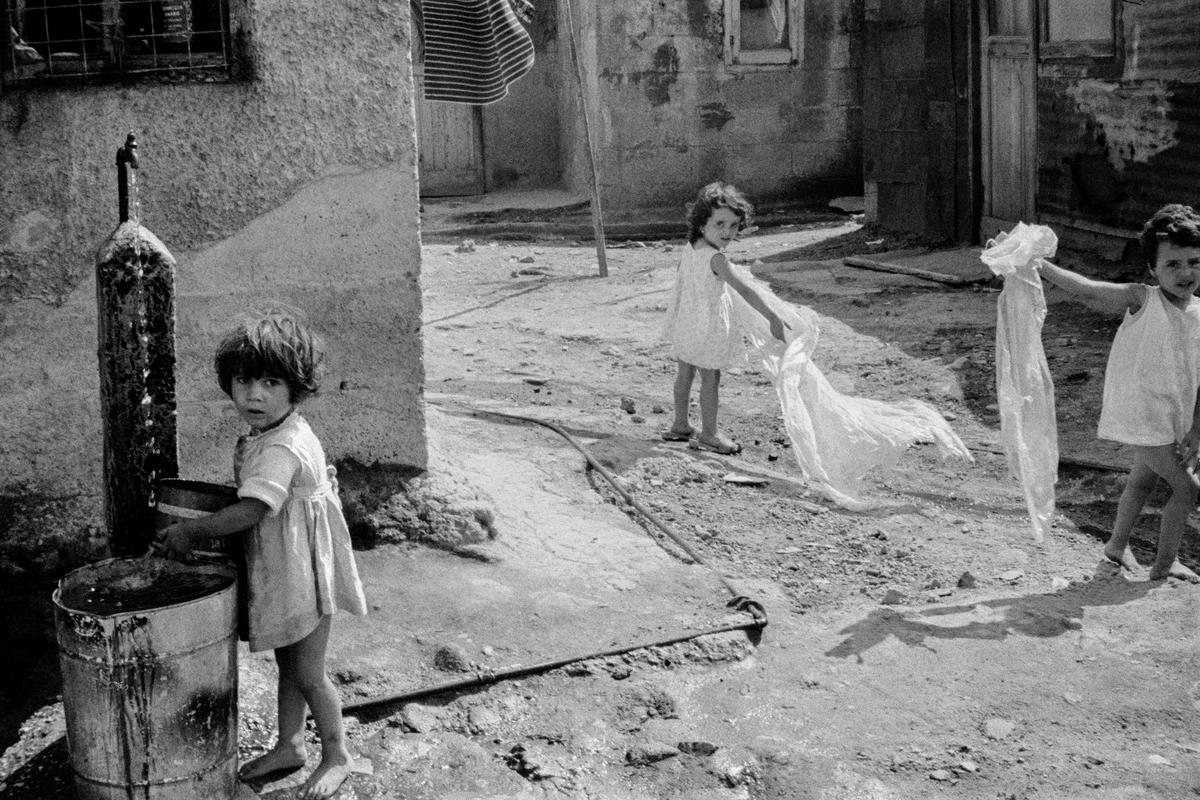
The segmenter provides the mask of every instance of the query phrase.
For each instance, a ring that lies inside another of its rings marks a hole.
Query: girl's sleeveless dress
[[[248,573],[249,641],[251,651],[274,649],[297,642],[313,631],[322,617],[341,610],[360,615],[366,614],[366,602],[353,554],[349,533],[321,444],[305,420],[294,411],[277,426],[264,432],[240,437],[235,453],[235,472],[239,497],[259,499],[271,509],[245,540]],[[279,477],[292,471],[289,485],[281,485]]]
[[[1160,446],[1179,442],[1190,428],[1200,379],[1200,300],[1193,298],[1183,311],[1166,300],[1158,286],[1147,286],[1146,300],[1136,314],[1127,314],[1115,336],[1107,362],[1098,437],[1131,445]]]
[[[726,369],[744,361],[745,351],[741,328],[733,311],[733,304],[728,285],[713,272],[709,262],[718,251],[701,238],[695,244],[684,247],[669,302],[662,336],[671,344],[673,357],[688,364],[705,369]]]

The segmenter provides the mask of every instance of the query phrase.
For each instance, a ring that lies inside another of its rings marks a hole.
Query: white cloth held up
[[[1004,278],[1004,286],[998,301],[995,354],[997,391],[1001,422],[1001,442],[1012,477],[1020,481],[1030,516],[1034,538],[1040,542],[1052,524],[1055,508],[1055,487],[1059,457],[1057,439],[1054,388],[1041,341],[1041,332],[1047,309],[1038,269],[1041,260],[1055,254],[1058,238],[1048,226],[1019,223],[1009,232],[1000,232],[979,257],[994,273]]]
[[[934,441],[945,458],[952,455],[973,462],[969,451],[937,410],[913,398],[893,403],[845,395],[836,391],[811,359],[819,337],[819,316],[810,308],[789,303],[777,297],[767,284],[755,278],[745,266],[730,263],[732,268],[789,326],[786,344],[772,337],[767,320],[734,291],[734,311],[749,342],[751,355],[773,379],[793,453],[805,477],[832,502],[851,510],[866,510],[874,504],[862,496],[861,481],[870,469],[895,464],[911,444],[921,441]]]

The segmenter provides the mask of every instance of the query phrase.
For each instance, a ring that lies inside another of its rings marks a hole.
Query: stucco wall
[[[808,0],[804,4],[804,48],[800,64],[768,67],[726,66],[724,62],[724,0],[691,0],[671,4],[648,0],[615,3],[573,2],[579,18],[581,52],[600,101],[596,130],[604,202],[620,207],[685,202],[702,183],[721,177],[739,185],[756,200],[824,198],[861,189],[861,127],[857,45],[862,13],[862,0]],[[568,154],[574,183],[582,173],[579,148]]]
[[[380,3],[373,0],[272,2],[253,3],[248,19],[255,78],[247,83],[180,85],[141,84],[73,89],[2,90],[0,100],[0,368],[5,389],[0,398],[0,498],[34,495],[63,498],[84,513],[100,508],[101,458],[93,269],[95,249],[117,224],[114,154],[130,129],[137,132],[143,166],[138,175],[141,220],[177,257],[180,472],[189,477],[227,480],[235,419],[209,374],[212,347],[235,313],[255,304],[276,300],[303,308],[329,341],[331,363],[323,394],[307,412],[332,457],[424,466],[417,186],[407,3]]]

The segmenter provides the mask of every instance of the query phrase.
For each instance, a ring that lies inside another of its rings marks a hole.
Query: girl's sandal
[[[670,442],[685,442],[690,441],[695,434],[694,429],[690,429],[686,432],[682,432],[671,429],[667,429],[660,433],[662,440]]]
[[[718,445],[706,442],[699,439],[691,439],[688,444],[690,449],[709,451],[723,455],[735,455],[741,452],[742,448],[740,443],[734,442],[728,446]]]

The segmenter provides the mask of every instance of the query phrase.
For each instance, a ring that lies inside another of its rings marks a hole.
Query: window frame
[[[784,0],[787,4],[789,40],[787,49],[779,48],[768,50],[742,50],[740,41],[741,25],[741,0],[724,0],[725,22],[724,50],[726,66],[737,68],[785,68],[801,64],[803,59],[804,25],[804,0]]]
[[[1103,63],[1115,63],[1121,58],[1123,47],[1123,35],[1121,21],[1121,0],[1109,0],[1112,30],[1112,35],[1106,39],[1078,40],[1049,40],[1049,6],[1052,0],[1038,0],[1037,7],[1038,41],[1038,55],[1040,61]]]
[[[250,78],[241,29],[247,0],[188,0],[193,14],[202,2],[210,18],[215,20],[208,29],[188,30],[187,37],[197,35],[217,40],[217,47],[191,49],[190,41],[182,51],[169,46],[177,43],[169,29],[154,31],[138,41],[152,40],[152,51],[144,53],[126,53],[126,39],[120,36],[123,5],[144,6],[143,14],[154,7],[146,0],[79,0],[100,10],[104,20],[119,20],[114,26],[106,21],[97,25],[80,22],[101,33],[85,40],[99,43],[99,52],[91,55],[81,48],[81,56],[56,62],[47,52],[39,62],[22,62],[16,49],[17,42],[8,35],[0,35],[0,89],[38,87],[65,88],[92,85],[107,85],[143,81],[177,83],[225,83]],[[0,34],[18,30],[13,15],[23,4],[18,0],[0,0]],[[48,48],[58,42],[72,41],[73,28],[54,29],[54,37],[35,42]],[[159,41],[169,45],[158,49]]]

